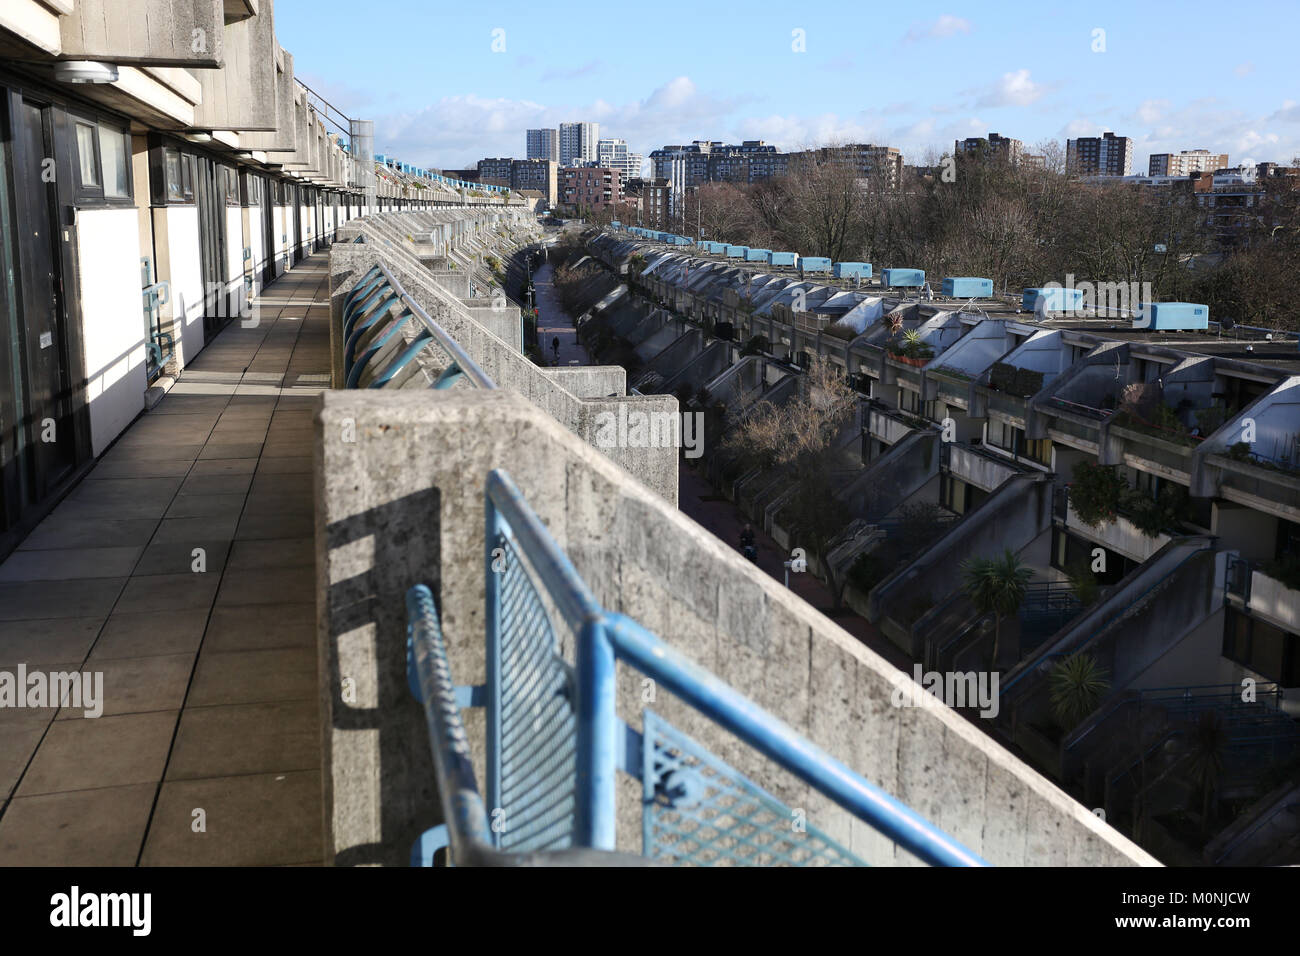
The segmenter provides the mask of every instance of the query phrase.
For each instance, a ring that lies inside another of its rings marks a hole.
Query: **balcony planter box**
[[[889,351],[886,354],[888,359],[913,368],[923,368],[933,357],[912,357]]]

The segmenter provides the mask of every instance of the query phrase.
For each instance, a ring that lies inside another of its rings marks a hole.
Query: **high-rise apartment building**
[[[712,141],[695,141],[691,144],[666,146],[651,152],[654,178],[667,180],[680,191],[710,182],[752,183],[786,175],[797,160],[811,158],[817,161],[851,165],[860,177],[867,178],[880,174],[888,184],[896,186],[901,178],[903,159],[899,150],[891,147],[857,144],[793,153],[778,152],[775,146],[756,140],[733,145]]]
[[[1149,159],[1149,176],[1187,176],[1194,172],[1212,172],[1229,167],[1229,154],[1213,154],[1207,149],[1182,150],[1178,153],[1166,153],[1152,154]]]
[[[554,206],[558,199],[558,165],[552,161],[543,159],[484,158],[477,163],[478,181],[485,184],[505,186],[515,190],[536,190],[546,197],[548,204]]]
[[[526,159],[547,160],[558,163],[560,159],[559,136],[558,129],[528,129],[526,133]]]
[[[621,175],[621,182],[625,185],[631,178],[639,178],[641,174],[642,155],[629,150],[625,141],[621,139],[602,139],[597,142],[597,166],[617,169]]]
[[[1023,155],[1023,142],[1017,139],[1004,137],[995,132],[990,132],[987,137],[970,137],[964,140],[955,140],[954,149],[955,153],[976,157],[1001,160],[1019,166]]]
[[[597,161],[599,124],[586,122],[560,123],[558,134],[559,140],[559,161],[562,166],[574,166]]]
[[[1108,131],[1100,137],[1084,137],[1067,140],[1066,170],[1078,176],[1126,176],[1131,174],[1133,157],[1133,142],[1131,138],[1118,136]]]
[[[805,156],[814,158],[819,162],[829,162],[852,167],[859,178],[877,180],[893,189],[901,183],[904,162],[902,154],[897,148],[867,144],[852,144],[843,146],[825,147],[801,153],[789,154],[791,160]]]

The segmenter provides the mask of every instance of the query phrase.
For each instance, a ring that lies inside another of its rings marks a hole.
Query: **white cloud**
[[[1159,121],[1170,107],[1170,101],[1163,99],[1147,99],[1140,104],[1135,114],[1137,120],[1147,124],[1153,124]]]
[[[975,105],[979,107],[1028,106],[1043,96],[1048,91],[1044,85],[1036,83],[1032,80],[1028,69],[1021,69],[1012,72],[1004,73],[1000,79],[980,96]]]
[[[557,126],[560,122],[587,119],[601,123],[601,133],[626,138],[634,150],[648,150],[663,144],[724,136],[731,131],[735,110],[752,101],[751,97],[717,97],[699,90],[689,76],[677,76],[651,91],[646,98],[615,105],[599,98],[584,104],[543,104],[531,100],[481,97],[473,95],[447,96],[420,110],[376,117],[376,151],[396,155],[409,162],[449,168],[464,168],[487,156],[523,156],[525,129]]]
[[[950,37],[959,34],[969,34],[972,30],[972,24],[966,19],[949,14],[944,14],[934,21],[927,21],[914,23],[907,32],[904,42],[909,43],[917,42],[927,39],[938,39]]]

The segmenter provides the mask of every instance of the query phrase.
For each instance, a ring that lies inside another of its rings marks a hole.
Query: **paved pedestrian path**
[[[0,865],[260,865],[316,863],[322,860],[321,741],[315,637],[312,459],[313,397],[329,383],[327,253],[309,257],[262,292],[253,328],[236,319],[196,358],[161,402],[127,429],[89,474],[0,567],[0,671],[79,671],[103,675],[102,717],[86,718],[81,710],[0,708]]]
[[[561,366],[578,365],[585,366],[593,364],[586,350],[578,341],[573,319],[564,311],[552,281],[553,270],[549,263],[544,263],[533,276],[537,307],[539,311],[538,322],[538,341],[548,362]],[[560,342],[558,363],[551,344],[556,337]]]

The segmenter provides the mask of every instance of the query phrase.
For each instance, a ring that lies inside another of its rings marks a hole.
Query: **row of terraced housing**
[[[458,183],[393,159],[372,160],[371,123],[348,120],[295,79],[293,56],[276,42],[271,0],[7,0],[0,8],[0,251],[0,354],[15,357],[0,370],[0,554],[9,550],[145,407],[151,383],[178,374],[232,317],[253,321],[247,305],[266,283],[333,239],[340,224],[366,212],[455,204],[490,205],[500,201],[499,191]]]
[[[1156,861],[959,715],[933,702],[896,706],[912,680],[676,509],[680,448],[656,442],[603,440],[611,418],[678,415],[678,398],[633,387],[621,366],[543,367],[524,356],[517,289],[552,241],[522,217],[445,249],[434,243],[434,213],[374,214],[345,224],[329,252],[334,389],[324,394],[317,418],[317,548],[327,856],[332,862],[404,864],[450,842],[456,860],[483,859],[466,846],[478,818],[484,840],[518,860],[579,846],[679,860],[831,859],[914,865],[920,858],[706,716],[719,697],[687,699],[674,684],[652,680],[621,656],[614,666],[618,746],[602,753],[621,768],[616,811],[602,840],[584,841],[590,819],[576,808],[574,730],[571,706],[593,703],[583,673],[587,632],[570,628],[574,590],[547,590],[564,564],[493,530],[505,505],[534,513],[596,605],[650,629],[666,647],[658,662],[679,654],[986,861],[997,864],[1150,865]],[[586,287],[598,310],[622,308],[628,293],[597,277]],[[532,584],[493,584],[521,560]],[[436,646],[431,684],[416,666]],[[789,824],[791,812],[807,814],[809,836]],[[427,586],[414,618],[407,592]],[[489,301],[470,292],[494,282]],[[501,675],[522,666],[518,685]],[[480,818],[491,807],[491,833]]]
[[[780,253],[759,256],[678,236],[615,227],[587,243],[628,292],[592,309],[642,362],[630,381],[638,391],[673,393],[694,406],[722,404],[732,411],[791,400],[798,376],[815,354],[832,363],[859,394],[858,415],[840,437],[843,464],[833,483],[854,519],[826,553],[850,603],[921,665],[944,673],[988,666],[992,627],[961,589],[963,559],[1012,551],[1034,572],[1025,602],[1001,630],[1001,704],[994,731],[1117,827],[1162,851],[1173,844],[1150,819],[1201,801],[1201,785],[1187,769],[1202,714],[1214,712],[1225,735],[1214,798],[1247,807],[1205,850],[1209,862],[1250,862],[1296,851],[1296,787],[1280,783],[1299,750],[1294,715],[1300,663],[1300,355],[1295,334],[1219,325],[1204,318],[1165,330],[1148,309],[1075,308],[1067,294],[1027,290],[1023,296],[993,296],[990,282],[954,276],[936,296],[916,270],[889,270],[873,281],[869,263],[834,264]],[[710,459],[711,477],[783,545],[799,547],[797,529],[784,526],[790,479],[740,467],[723,454]],[[1052,675],[1061,661],[1086,654],[1108,677],[1097,709],[1064,727],[1051,704]],[[1093,572],[1099,593],[1080,592],[1068,582],[1081,565]],[[928,535],[906,537],[919,504],[932,515]],[[1109,497],[1096,491],[1098,466],[1114,466]]]

